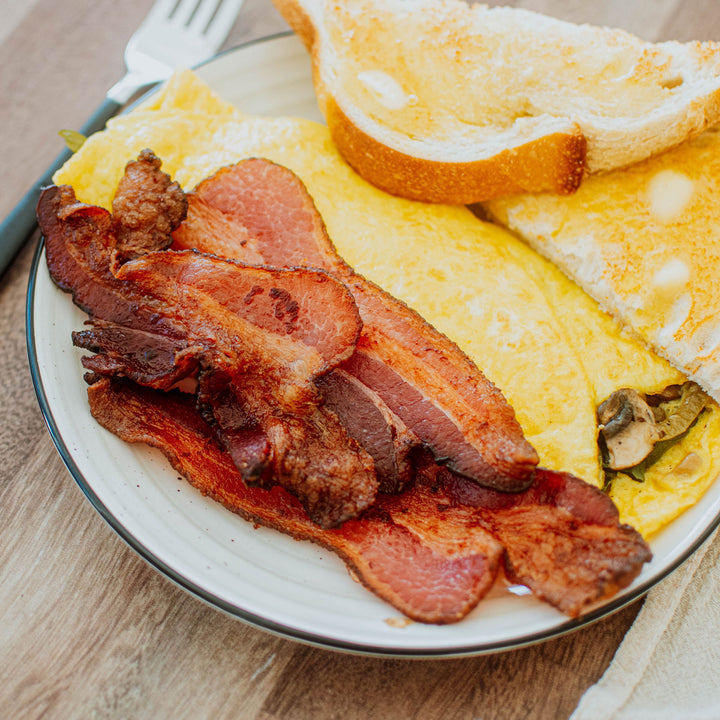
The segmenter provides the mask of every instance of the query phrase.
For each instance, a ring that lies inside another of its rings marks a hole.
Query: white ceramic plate
[[[71,346],[70,332],[81,327],[85,317],[49,279],[41,246],[35,256],[28,296],[27,317],[29,356],[37,395],[52,437],[68,469],[101,515],[146,560],[185,589],[222,610],[262,628],[295,639],[330,648],[361,653],[417,657],[469,655],[521,646],[562,634],[616,610],[648,590],[696,549],[720,519],[720,483],[716,483],[699,503],[652,540],[654,559],[631,587],[574,622],[526,593],[495,589],[463,622],[445,627],[401,622],[397,612],[353,581],[339,558],[308,543],[299,543],[274,531],[256,528],[195,491],[189,484],[178,478],[160,453],[143,446],[129,446],[96,424],[89,413],[79,351]],[[252,114],[303,116],[320,120],[312,89],[310,64],[304,49],[293,36],[280,36],[238,48],[199,68],[199,74],[226,99]]]

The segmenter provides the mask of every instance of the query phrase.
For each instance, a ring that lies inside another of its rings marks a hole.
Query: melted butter
[[[686,263],[679,259],[672,259],[660,268],[655,274],[652,279],[652,284],[660,294],[675,296],[682,291],[690,279],[690,270]]]
[[[359,72],[357,78],[366,88],[370,90],[379,103],[389,110],[399,110],[405,107],[410,101],[412,97],[406,93],[398,81],[386,72],[378,70],[372,70]]]
[[[661,222],[666,223],[675,219],[684,211],[691,201],[694,190],[694,183],[686,174],[672,170],[662,170],[654,175],[649,181],[647,191],[651,213]]]
[[[667,319],[664,325],[660,328],[656,334],[656,338],[659,345],[666,346],[671,343],[682,326],[687,319],[691,308],[691,297],[687,294],[683,294],[673,302],[665,313]]]
[[[702,469],[703,462],[701,457],[696,453],[690,451],[683,459],[673,470],[673,474],[679,477],[690,476],[698,472]]]

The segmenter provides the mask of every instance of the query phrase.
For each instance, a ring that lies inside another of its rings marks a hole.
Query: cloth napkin
[[[618,649],[612,662],[598,683],[587,690],[570,720],[717,720],[720,716],[720,531],[716,531],[685,563],[649,593],[642,608]]]

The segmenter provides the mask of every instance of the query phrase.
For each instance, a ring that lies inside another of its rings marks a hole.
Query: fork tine
[[[165,21],[172,15],[179,0],[156,0],[145,19],[143,23],[148,23],[154,21]]]
[[[184,26],[188,25],[194,17],[198,6],[198,0],[179,0],[176,7],[171,16],[172,22]]]
[[[199,34],[204,35],[215,15],[221,0],[201,0],[197,11],[193,17],[189,27]]]
[[[205,37],[218,48],[226,38],[238,15],[240,8],[243,4],[243,0],[220,0],[220,4],[216,12],[206,30]]]

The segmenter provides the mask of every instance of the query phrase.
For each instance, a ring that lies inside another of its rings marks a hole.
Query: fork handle
[[[25,195],[0,225],[0,278],[16,255],[32,234],[36,226],[36,208],[42,187],[52,184],[52,175],[71,157],[72,153],[66,148],[56,159],[43,175]],[[106,98],[79,131],[82,135],[87,136],[104,128],[108,119],[116,115],[122,105],[113,99]]]

